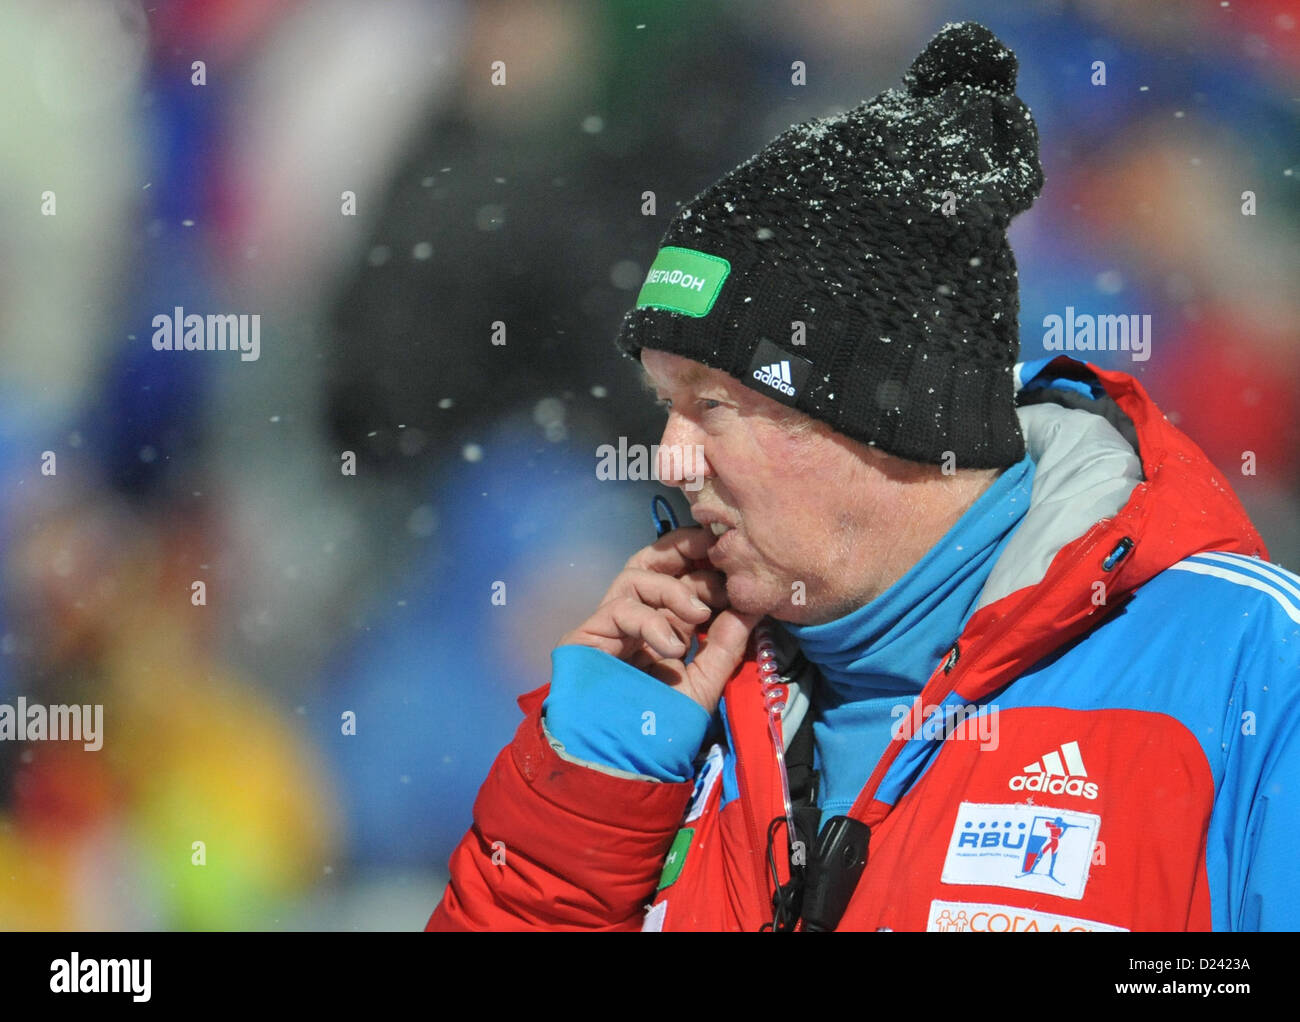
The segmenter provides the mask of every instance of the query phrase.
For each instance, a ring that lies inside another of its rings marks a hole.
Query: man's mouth
[[[692,507],[691,512],[697,523],[707,529],[712,537],[709,547],[711,556],[727,534],[735,529],[735,526],[723,520],[723,515],[720,511],[707,507]]]

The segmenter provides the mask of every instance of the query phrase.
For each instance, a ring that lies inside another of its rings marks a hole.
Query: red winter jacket
[[[922,707],[952,699],[999,710],[1000,740],[995,750],[971,741],[910,741],[910,724],[891,742],[851,810],[871,831],[868,863],[838,929],[1221,929],[1275,925],[1266,885],[1294,883],[1259,875],[1273,854],[1252,844],[1295,827],[1294,807],[1276,803],[1266,819],[1254,796],[1266,788],[1261,746],[1236,736],[1236,710],[1254,699],[1292,699],[1297,686],[1274,679],[1269,695],[1240,688],[1245,653],[1233,653],[1178,608],[1221,607],[1225,628],[1278,615],[1279,596],[1262,582],[1231,582],[1243,572],[1187,559],[1204,551],[1245,562],[1265,548],[1223,477],[1162,414],[1132,377],[1088,367],[1136,430],[1142,477],[1135,477],[1117,512],[1068,537],[1046,538],[1040,577],[979,608],[918,697]],[[450,882],[426,929],[757,929],[772,917],[772,882],[765,857],[767,823],[783,813],[779,780],[751,647],[749,656],[724,688],[725,737],[696,784],[626,779],[561,758],[546,740],[541,715],[546,686],[519,698],[525,719],[490,771],[474,806],[474,825],[450,858]],[[1083,422],[1055,405],[1022,421],[1048,425],[1037,442],[1063,467],[1072,455],[1062,425]],[[717,781],[724,760],[734,769],[730,801]],[[681,830],[690,830],[674,847],[685,859],[665,872],[665,858]],[[1047,503],[1037,511],[1037,525],[1062,516]],[[1041,463],[1030,514],[1048,480]],[[1056,359],[1048,369],[1081,371],[1070,359]],[[776,855],[781,881],[789,879],[785,854]],[[1239,649],[1265,640],[1243,632]],[[1297,642],[1284,669],[1294,675]]]

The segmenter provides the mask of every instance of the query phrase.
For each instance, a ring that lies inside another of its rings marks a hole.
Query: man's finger
[[[692,567],[694,561],[705,560],[712,536],[709,531],[698,525],[676,529],[634,554],[627,563],[626,568],[637,568],[672,575],[679,575]]]
[[[612,622],[621,634],[633,640],[639,640],[645,643],[662,658],[677,658],[683,656],[690,644],[679,636],[662,612],[649,607],[633,599],[629,598],[611,603],[608,608]]]
[[[715,609],[720,609],[728,605],[724,576],[713,568],[702,569],[698,568],[677,576],[638,570],[627,571],[621,578],[618,595],[641,594],[646,597],[646,602],[658,605],[668,605],[670,601],[661,595],[670,592],[683,592],[689,600],[692,596]]]
[[[659,573],[633,569],[624,572],[620,577],[619,584],[612,589],[606,602],[611,604],[622,599],[633,599],[653,608],[667,608],[684,620],[698,625],[707,620],[711,613],[709,605],[701,596],[711,593],[706,584],[700,580],[685,576],[679,578]]]
[[[682,581],[692,586],[696,596],[715,609],[722,609],[729,605],[724,576],[714,568],[693,570],[681,576]]]

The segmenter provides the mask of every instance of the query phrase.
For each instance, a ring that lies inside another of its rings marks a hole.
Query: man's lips
[[[709,560],[716,566],[732,544],[730,537],[736,529],[734,522],[719,512],[708,508],[692,507],[691,512],[693,518],[710,533],[710,539],[706,554]]]
[[[692,515],[697,523],[709,530],[716,539],[735,527],[733,523],[727,520],[718,513],[701,509],[692,509]]]

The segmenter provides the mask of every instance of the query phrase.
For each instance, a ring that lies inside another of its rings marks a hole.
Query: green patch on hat
[[[667,245],[659,251],[649,271],[637,298],[636,307],[653,307],[666,309],[702,318],[711,310],[730,271],[729,260],[695,250]]]

